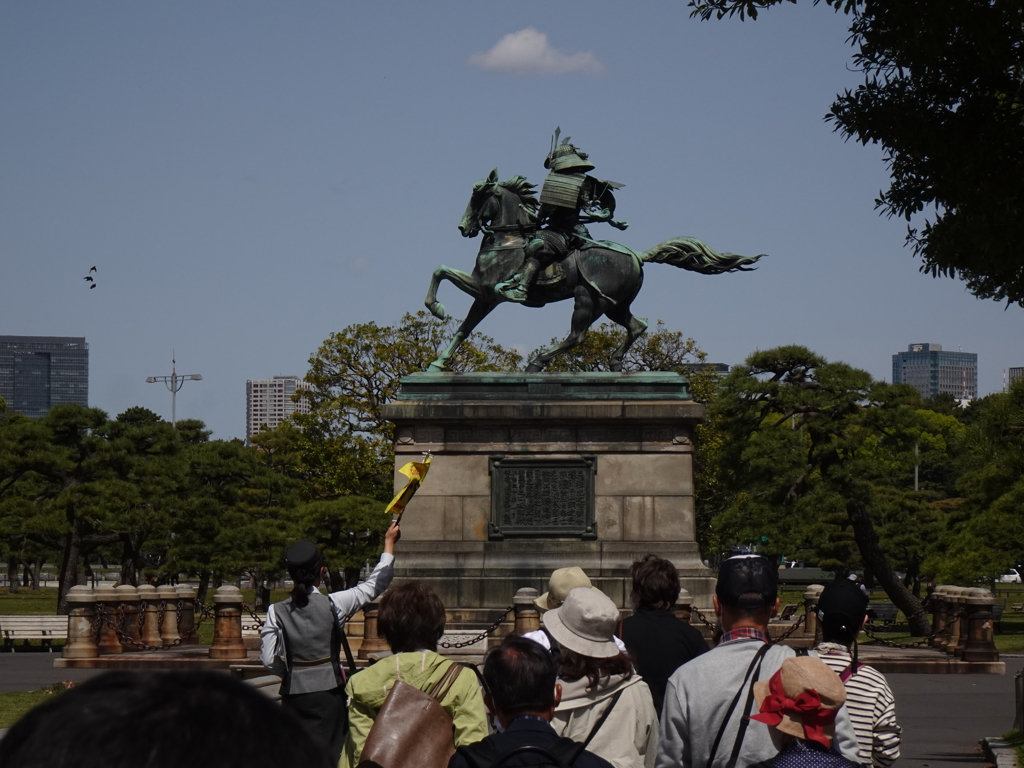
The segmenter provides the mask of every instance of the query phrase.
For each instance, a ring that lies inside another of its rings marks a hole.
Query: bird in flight
[[[94,279],[90,274],[98,271],[96,266],[92,266],[89,270],[89,274],[86,275],[83,279],[91,283],[90,289],[96,288],[96,284]]]
[[[90,273],[98,271],[96,266],[92,266],[89,271]]]

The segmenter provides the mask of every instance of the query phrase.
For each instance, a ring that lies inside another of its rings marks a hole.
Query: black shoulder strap
[[[471,744],[460,746],[456,749],[456,753],[460,754],[464,757],[470,768],[487,768],[495,762],[498,758],[495,752],[482,741]]]
[[[550,650],[551,652],[556,654],[560,653],[560,645],[556,639],[553,636],[545,627],[541,627],[541,631],[545,634],[549,642]]]
[[[621,688],[613,697],[610,704],[605,710],[585,740],[577,745],[568,762],[572,765],[578,757],[589,745],[598,732],[604,724],[623,692]]]
[[[346,634],[343,628],[339,627],[335,624],[337,633],[340,635],[340,641],[345,653],[347,664],[351,674],[354,674],[358,671],[356,665],[350,645]]]
[[[744,737],[750,721],[750,716],[754,701],[754,683],[758,681],[764,656],[762,655],[761,660],[754,672],[748,688],[748,694],[744,710],[741,719],[738,731],[729,760],[727,764],[727,768],[735,768]],[[764,651],[766,653],[771,646],[766,644]]]
[[[721,724],[709,754],[706,764],[708,768],[713,768],[713,762],[715,758],[726,728],[731,719],[739,700],[756,668],[759,672],[761,662],[770,646],[764,643],[750,662],[743,681],[731,703]]]

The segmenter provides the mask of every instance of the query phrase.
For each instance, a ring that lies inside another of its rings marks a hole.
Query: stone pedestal
[[[704,406],[691,401],[686,378],[674,373],[500,374],[450,374],[418,373],[403,379],[399,396],[384,408],[384,416],[395,424],[395,469],[429,451],[434,455],[429,476],[404,514],[401,556],[396,562],[398,579],[428,581],[449,608],[496,608],[508,605],[517,588],[532,587],[543,593],[552,570],[574,564],[583,568],[595,584],[621,607],[629,606],[631,562],[649,552],[674,561],[695,605],[710,606],[715,575],[701,563],[695,538],[692,466],[694,429],[704,416]],[[396,488],[407,480],[396,474]]]

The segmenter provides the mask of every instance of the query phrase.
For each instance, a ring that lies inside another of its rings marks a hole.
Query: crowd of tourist
[[[445,629],[445,607],[428,585],[412,582],[391,588],[397,525],[387,532],[384,552],[371,576],[357,587],[324,596],[319,590],[324,564],[314,544],[300,541],[285,553],[294,588],[289,598],[271,607],[261,633],[263,664],[282,676],[280,709],[246,686],[217,673],[112,673],[95,679],[30,712],[0,743],[0,768],[47,768],[60,765],[167,768],[194,764],[226,766],[337,766],[344,768],[490,768],[533,765],[614,768],[888,768],[899,755],[900,737],[891,692],[882,674],[858,661],[855,641],[866,620],[867,596],[858,584],[843,579],[826,587],[817,606],[823,641],[810,652],[771,642],[767,626],[779,607],[777,569],[757,554],[732,557],[721,563],[713,603],[720,630],[711,650],[699,631],[672,613],[681,591],[673,563],[650,555],[632,564],[632,615],[622,620],[617,606],[577,566],[555,570],[537,606],[543,614],[541,630],[507,637],[486,656],[482,672],[436,653]],[[392,652],[348,678],[338,656],[342,624],[364,605],[379,598],[378,628]],[[177,714],[173,729],[160,716]],[[102,757],[91,763],[90,744]]]

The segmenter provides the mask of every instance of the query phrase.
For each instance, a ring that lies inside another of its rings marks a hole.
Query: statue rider
[[[585,224],[593,222],[606,222],[621,230],[626,230],[628,223],[613,220],[616,203],[612,191],[624,186],[616,182],[601,180],[586,174],[595,168],[586,154],[570,143],[570,137],[566,137],[559,145],[560,128],[556,128],[551,149],[543,165],[550,170],[542,186],[538,216],[538,230],[525,246],[525,257],[522,272],[494,287],[497,292],[511,301],[523,302],[527,300],[529,289],[539,272],[567,256],[572,249],[585,247],[586,242],[593,242]]]

